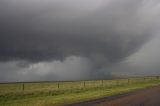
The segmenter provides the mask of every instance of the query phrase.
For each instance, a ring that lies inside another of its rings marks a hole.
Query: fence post
[[[58,81],[58,90],[60,85]]]
[[[102,87],[103,85],[103,80],[101,81],[102,83]]]
[[[85,80],[83,85],[84,85],[85,88]]]
[[[24,91],[24,83],[22,83],[22,91]]]
[[[128,79],[128,85],[130,83],[130,79]]]

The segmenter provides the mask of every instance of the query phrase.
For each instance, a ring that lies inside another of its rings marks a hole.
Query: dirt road
[[[108,97],[101,99],[93,101],[85,102],[77,104],[67,105],[70,106],[160,106],[160,86],[152,88],[151,88],[143,90],[142,90],[135,92],[121,95],[112,97]]]

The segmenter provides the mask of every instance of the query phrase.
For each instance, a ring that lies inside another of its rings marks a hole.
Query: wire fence
[[[103,80],[87,81],[68,81],[62,82],[64,81],[52,82],[30,82],[14,83],[10,83],[0,84],[0,94],[4,93],[13,92],[18,92],[22,91],[25,92],[42,91],[51,91],[56,90],[54,91],[63,90],[82,89],[88,88],[103,87],[110,87],[123,85],[137,83],[152,81],[160,80],[160,77],[158,76],[153,76],[151,77],[139,77],[127,78],[121,79],[107,80]]]

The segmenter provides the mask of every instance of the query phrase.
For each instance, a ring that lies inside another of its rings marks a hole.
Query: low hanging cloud
[[[15,82],[22,81],[46,81],[51,80],[57,81],[62,80],[60,81],[69,80],[77,79],[75,80],[90,79],[88,78],[90,74],[88,71],[90,67],[90,63],[87,59],[74,56],[69,56],[71,57],[67,57],[64,61],[58,61],[60,60],[49,62],[41,62],[30,64],[29,62],[23,61],[14,61],[2,63],[0,63],[1,70],[1,74],[2,72],[4,73],[0,75],[1,80],[0,82],[13,81],[17,81]]]
[[[111,77],[109,68],[122,61],[139,50],[146,43],[154,36],[159,27],[160,9],[160,2],[157,0],[123,0],[119,1],[115,0],[47,0],[40,0],[1,0],[0,3],[0,47],[0,60],[2,64],[8,64],[10,67],[10,62],[20,62],[25,61],[26,67],[38,65],[38,69],[33,68],[31,72],[35,72],[36,78],[42,75],[44,80],[46,79],[50,80],[69,79],[100,79],[108,77]],[[20,68],[10,71],[6,71],[4,72],[6,76],[2,78],[7,80],[9,73],[15,73],[19,69],[23,70],[16,73],[20,73],[26,68],[22,69],[15,65],[15,66]],[[54,69],[58,64],[67,64],[68,65],[62,65],[63,69]],[[73,57],[73,65],[68,64],[69,63],[68,58]],[[64,73],[71,73],[71,75],[81,76],[79,78],[69,76]],[[45,66],[46,70],[42,69],[44,64],[49,64]],[[79,65],[74,65],[74,58],[78,64]],[[30,71],[26,72],[30,74]]]

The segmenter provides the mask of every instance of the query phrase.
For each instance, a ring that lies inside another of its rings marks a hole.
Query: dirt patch
[[[149,89],[141,90],[134,92],[120,95],[111,97],[107,97],[102,99],[100,99],[93,101],[84,102],[76,104],[66,105],[67,106],[160,106],[160,86],[156,87],[150,88]]]

